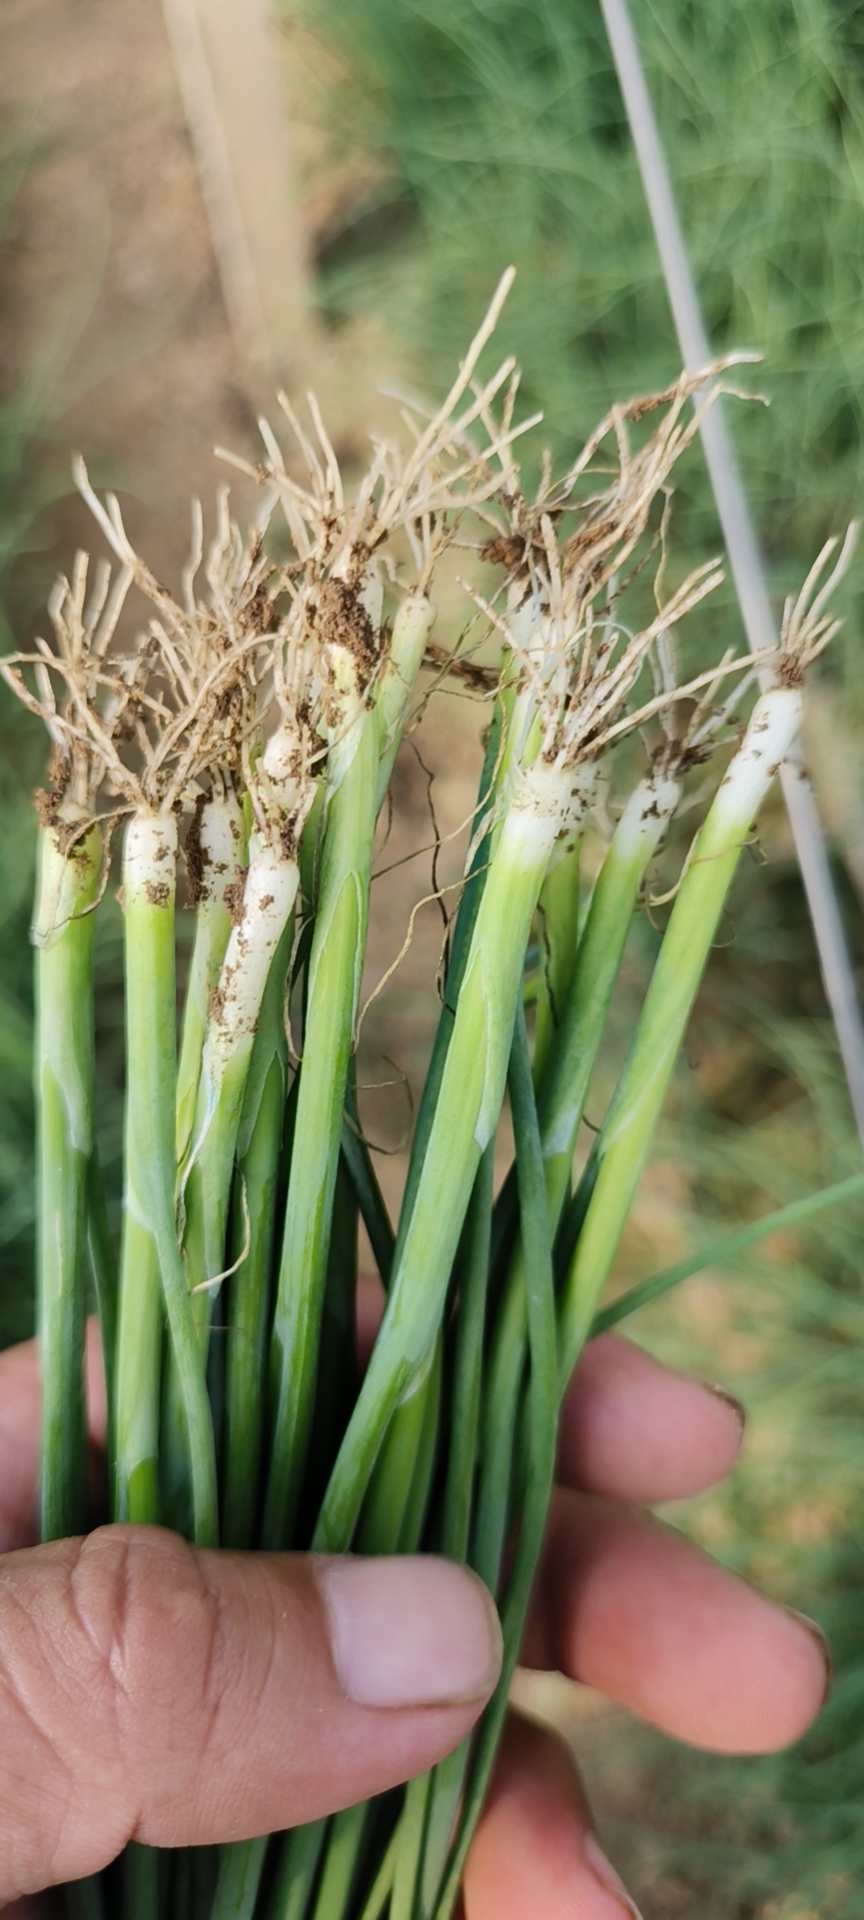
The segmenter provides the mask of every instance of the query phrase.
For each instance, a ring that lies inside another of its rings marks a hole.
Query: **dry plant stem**
[[[641,60],[625,0],[602,0],[603,12],[645,190],[683,360],[692,367],[706,362],[710,349],[674,193]],[[864,1022],[816,804],[808,782],[789,765],[782,782],[814,930],[826,992],[835,1026],[859,1136],[864,1146]],[[735,449],[720,410],[705,418],[701,429],[705,454],[748,641],[754,654],[773,640],[776,630],[759,546]]]
[[[120,1315],[116,1388],[117,1506],[135,1508],[138,1487],[145,1502],[151,1497],[155,1474],[149,1438],[158,1415],[158,1378],[140,1376],[140,1354],[132,1344],[142,1231],[153,1238],[173,1362],[177,1370],[186,1431],[194,1533],[197,1544],[214,1545],[219,1537],[214,1440],[204,1373],[176,1230],[175,1205],[176,1041],[174,923],[177,829],[175,814],[138,813],[129,824],[123,853],[127,1028],[127,1082],[125,1136],[124,1240],[121,1258]],[[154,1350],[158,1301],[147,1301],[147,1352]]]
[[[272,1435],[261,1544],[272,1551],[289,1543],[304,1468],[314,1401],[315,1378],[331,1218],[350,1053],[356,1018],[367,928],[379,745],[376,711],[360,703],[333,743],[328,761],[328,799],[316,917],[308,969],[308,991],[295,1138],[272,1332],[270,1371]]]
[[[81,1531],[86,1524],[86,1426],[84,1392],[84,1345],[87,1291],[87,1183],[93,1147],[94,1054],[93,913],[101,872],[101,833],[95,826],[68,846],[72,820],[42,827],[39,837],[37,907],[34,927],[36,1008],[38,1320],[42,1354],[41,1538],[48,1541]]]
[[[730,764],[700,834],[676,898],[628,1058],[592,1155],[593,1190],[563,1289],[559,1333],[559,1387],[563,1392],[588,1333],[650,1146],[657,1119],[729,889],[754,820],[775,775],[794,742],[800,725],[803,699],[799,685],[780,685],[759,696],[743,742]]]

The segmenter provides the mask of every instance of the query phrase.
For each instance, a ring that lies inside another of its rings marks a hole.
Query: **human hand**
[[[29,1343],[0,1357],[0,1694],[0,1902],[97,1870],[131,1838],[163,1846],[202,1844],[293,1825],[375,1793],[430,1765],[465,1735],[495,1683],[500,1643],[488,1599],[469,1574],[437,1560],[329,1563],[305,1557],[197,1553],[161,1529],[105,1528],[80,1541],[34,1548],[39,1386],[37,1350]],[[825,1688],[825,1656],[809,1628],[712,1565],[681,1539],[623,1501],[676,1498],[718,1479],[737,1453],[741,1425],[734,1406],[702,1385],[671,1374],[624,1341],[607,1336],[588,1349],[564,1412],[559,1489],[523,1655],[529,1664],[559,1666],[688,1740],[729,1749],[766,1750],[798,1736],[817,1710]],[[466,1875],[466,1920],[525,1920],[553,1911],[564,1920],[619,1920],[629,1909],[598,1849],[571,1762],[549,1736],[514,1719]],[[95,1332],[89,1364],[91,1425],[97,1455],[105,1430]],[[39,1903],[24,1899],[6,1912],[33,1920]]]
[[[588,1345],[563,1410],[557,1489],[522,1655],[525,1666],[563,1671],[686,1743],[722,1752],[761,1753],[779,1749],[799,1738],[821,1707],[831,1681],[828,1644],[815,1624],[777,1605],[709,1559],[679,1534],[644,1511],[644,1505],[692,1496],[721,1480],[737,1458],[743,1433],[743,1409],[722,1390],[666,1369],[625,1339],[607,1333]],[[624,1920],[638,1911],[599,1846],[578,1772],[565,1745],[549,1732],[511,1714],[486,1812],[469,1858],[465,1880],[466,1920],[531,1920],[537,1914],[561,1920]]]

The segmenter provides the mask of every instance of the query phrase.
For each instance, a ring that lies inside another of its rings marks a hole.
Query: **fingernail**
[[[465,1568],[441,1558],[412,1556],[357,1558],[319,1559],[314,1568],[328,1616],[334,1665],[345,1694],[358,1705],[373,1708],[440,1706],[484,1700],[491,1693],[500,1670],[502,1647],[500,1623],[490,1596],[480,1581]]]
[[[795,1609],[788,1607],[786,1612],[805,1629],[816,1646],[823,1664],[825,1675],[825,1681],[820,1710],[826,1705],[833,1689],[834,1675],[833,1657],[830,1643],[823,1629],[810,1617]]]
[[[730,1407],[735,1415],[743,1433],[746,1423],[746,1409],[738,1397],[721,1384],[711,1381],[703,1381],[703,1384],[710,1393]]]
[[[630,1920],[643,1920],[638,1909],[616,1871],[602,1850],[594,1834],[589,1830],[585,1835],[583,1843],[584,1857],[595,1878],[605,1890],[613,1895],[622,1915],[627,1915]]]

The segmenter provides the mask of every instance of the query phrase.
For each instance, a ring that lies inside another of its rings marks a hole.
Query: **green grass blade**
[[[721,1266],[732,1261],[754,1244],[776,1232],[796,1228],[823,1210],[864,1194],[864,1174],[859,1174],[803,1197],[705,1245],[683,1260],[636,1285],[595,1315],[591,1328],[592,1337],[618,1324],[632,1313],[654,1301],[693,1275],[713,1266]]]

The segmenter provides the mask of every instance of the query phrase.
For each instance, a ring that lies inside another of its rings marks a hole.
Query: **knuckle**
[[[86,1543],[75,1540],[0,1559],[0,1897],[89,1871],[91,1847],[108,1858],[125,1840],[129,1813],[122,1775],[116,1764],[115,1718],[112,1712],[111,1690],[100,1650],[80,1614],[75,1591]],[[81,1822],[83,1805],[93,1805],[95,1788],[99,1811],[98,1823]]]
[[[223,1744],[224,1700],[231,1693],[228,1613],[225,1578],[213,1579],[210,1556],[198,1553],[177,1536],[160,1529],[111,1528],[91,1537],[92,1544],[79,1569],[78,1607],[108,1679],[115,1717],[117,1758],[128,1783],[128,1802],[135,1807],[131,1835],[172,1842],[181,1825],[194,1821],[198,1796],[206,1796],[208,1776]]]
[[[108,1528],[92,1536],[78,1566],[78,1610],[113,1688],[121,1743],[133,1753],[141,1737],[171,1741],[173,1728],[187,1749],[220,1692],[223,1638],[219,1592],[206,1581],[199,1555],[177,1536],[160,1529]]]

